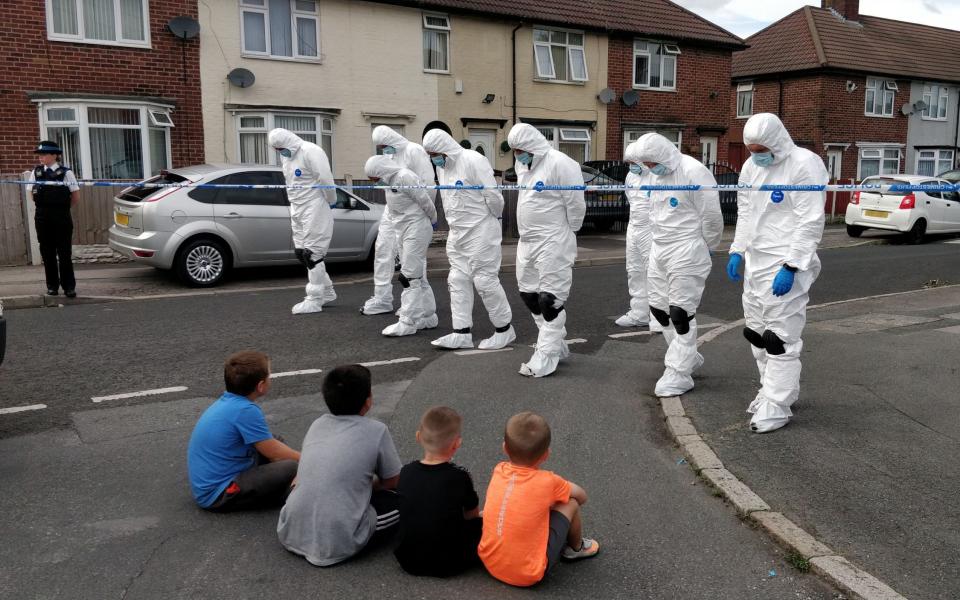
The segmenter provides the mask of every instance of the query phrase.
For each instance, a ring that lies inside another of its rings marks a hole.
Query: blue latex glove
[[[792,288],[794,281],[795,273],[786,268],[786,266],[782,266],[775,278],[772,287],[773,295],[779,297],[788,293]]]
[[[435,221],[431,223],[431,224],[433,231],[437,231],[438,229],[438,222]]]
[[[743,279],[739,273],[743,262],[743,255],[738,253],[732,253],[730,256],[726,269],[728,277],[731,281],[738,282]]]

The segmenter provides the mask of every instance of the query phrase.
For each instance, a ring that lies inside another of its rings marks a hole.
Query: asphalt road
[[[94,406],[119,406],[219,394],[222,388],[222,361],[230,352],[252,347],[270,354],[274,372],[329,368],[338,364],[411,358],[420,360],[377,367],[378,382],[409,379],[443,353],[430,346],[428,341],[450,330],[448,295],[443,281],[433,280],[441,323],[439,329],[404,338],[385,338],[378,332],[396,319],[390,315],[363,317],[356,311],[371,290],[369,285],[339,286],[339,299],[320,315],[292,316],[288,308],[301,298],[298,290],[162,299],[9,311],[7,357],[0,369],[0,408],[45,404],[45,410],[0,415],[0,437],[69,425],[69,412]],[[922,288],[929,280],[960,282],[960,245],[937,243],[918,246],[869,246],[821,251],[823,271],[812,292],[812,304]],[[627,309],[625,274],[621,266],[577,268],[569,309],[568,338],[586,338],[574,351],[589,354],[599,349],[609,334],[619,331],[610,321]],[[731,321],[742,317],[738,286],[729,282],[723,273],[726,257],[718,254],[704,294],[700,317]],[[501,277],[514,309],[514,320],[521,343],[535,342],[535,328],[519,298],[513,274]],[[275,379],[272,395],[279,397],[317,392],[320,375]],[[92,403],[91,398],[171,387],[187,387],[183,392]],[[475,307],[475,342],[493,332],[478,298]],[[518,367],[527,349],[516,351]]]

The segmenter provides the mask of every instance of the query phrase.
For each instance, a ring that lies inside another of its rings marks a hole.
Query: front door
[[[831,181],[836,181],[841,178],[842,168],[842,150],[829,150],[827,153],[827,168]]]
[[[714,165],[717,161],[717,154],[718,138],[713,136],[708,137],[700,137],[701,143],[702,159],[703,165]]]
[[[495,167],[496,147],[496,133],[494,130],[476,129],[470,129],[469,136],[469,140],[471,143],[471,148],[485,157],[493,168]]]

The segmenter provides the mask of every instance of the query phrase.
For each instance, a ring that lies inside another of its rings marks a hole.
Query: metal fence
[[[737,221],[737,191],[725,190],[719,192],[721,210],[725,225],[735,225]],[[719,185],[734,185],[738,183],[739,179],[739,174],[732,166],[718,162],[708,166]]]

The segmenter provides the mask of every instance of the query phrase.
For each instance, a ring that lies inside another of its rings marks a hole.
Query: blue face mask
[[[761,167],[768,167],[772,165],[774,161],[774,156],[772,152],[766,152],[762,153],[752,153],[752,159],[755,164]]]
[[[396,153],[396,148],[392,146],[384,146],[381,152],[385,155],[395,155]]]
[[[662,164],[658,164],[650,169],[652,173],[658,176],[661,176],[667,173],[667,168]]]
[[[516,161],[520,163],[528,166],[532,164],[533,159],[533,155],[528,152],[523,152],[515,155]]]
[[[292,156],[292,152],[288,149],[285,148],[278,150],[282,157],[289,158]]]
[[[635,163],[631,163],[629,166],[629,171],[634,174],[637,175],[641,175],[643,171],[643,167],[640,165]]]
[[[431,161],[435,166],[443,168],[445,165],[446,160],[445,156],[441,155],[436,155],[431,157]]]

